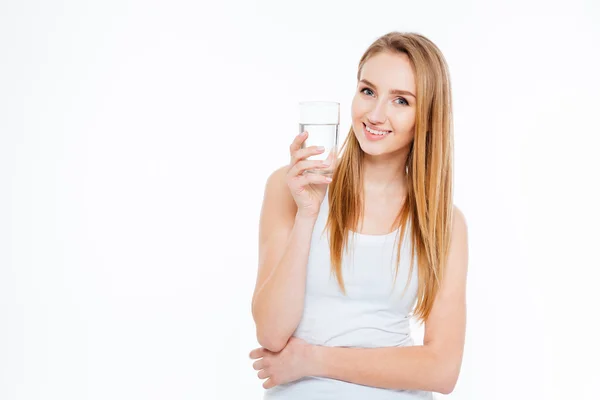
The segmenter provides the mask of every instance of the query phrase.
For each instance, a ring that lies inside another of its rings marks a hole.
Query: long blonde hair
[[[358,67],[357,80],[366,61],[377,53],[407,54],[415,74],[417,96],[416,107],[415,134],[407,159],[406,166],[408,193],[394,223],[400,227],[396,265],[397,276],[400,259],[400,250],[405,234],[407,220],[411,220],[411,257],[409,277],[412,276],[413,264],[416,255],[418,267],[418,290],[414,314],[422,323],[428,317],[443,277],[449,249],[453,203],[453,127],[450,77],[446,61],[437,46],[424,36],[414,33],[389,32],[372,43],[361,58]],[[364,205],[362,195],[363,180],[362,165],[364,154],[351,127],[343,144],[340,157],[329,188],[328,202],[330,211],[327,222],[330,242],[331,268],[343,293],[346,294],[342,273],[342,250],[347,248],[349,230],[356,230]]]

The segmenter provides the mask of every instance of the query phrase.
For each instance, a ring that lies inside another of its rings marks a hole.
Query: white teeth
[[[365,125],[367,131],[373,134],[380,135],[385,135],[389,133],[391,132],[386,132],[373,130],[369,128],[369,127]]]

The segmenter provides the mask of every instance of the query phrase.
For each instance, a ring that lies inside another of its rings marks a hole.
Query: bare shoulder
[[[273,171],[269,176],[266,183],[265,192],[265,200],[272,200],[283,201],[284,205],[295,207],[295,203],[287,185],[286,179],[289,168],[289,165],[284,165]]]
[[[467,235],[467,223],[466,218],[463,212],[459,208],[455,203],[453,206],[453,214],[452,218],[453,228],[453,232],[461,234]]]
[[[289,166],[285,165],[274,170],[269,176],[266,183],[265,188],[261,213],[261,227],[260,231],[261,239],[264,239],[264,237],[293,225],[294,217],[297,211],[297,207],[287,185],[286,178]]]
[[[268,176],[267,183],[267,187],[274,185],[282,186],[286,184],[285,179],[286,181],[286,175],[289,167],[287,164],[276,169]]]
[[[453,209],[449,257],[454,261],[449,263],[449,267],[458,271],[454,271],[461,275],[466,274],[468,259],[468,255],[469,251],[468,247],[468,228],[466,218],[461,209],[454,204]]]
[[[468,228],[466,218],[459,206],[453,205],[452,225],[451,229],[450,250],[451,255],[461,257],[459,258],[467,259],[468,255]]]

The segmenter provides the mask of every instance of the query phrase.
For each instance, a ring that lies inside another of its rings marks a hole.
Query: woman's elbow
[[[258,343],[264,348],[270,351],[275,353],[279,352],[284,349],[289,339],[290,338],[279,338],[272,334],[268,334],[262,333],[258,330],[257,337]]]

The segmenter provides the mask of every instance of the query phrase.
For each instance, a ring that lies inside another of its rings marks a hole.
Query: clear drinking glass
[[[310,156],[305,159],[310,160],[323,160],[328,159],[330,162],[330,167],[308,170],[305,172],[316,173],[331,176],[335,168],[335,163],[337,159],[338,145],[339,119],[339,103],[326,101],[308,101],[299,103],[299,133],[306,131],[308,132],[308,138],[302,143],[302,148],[313,146],[323,146],[325,151],[319,154]]]

